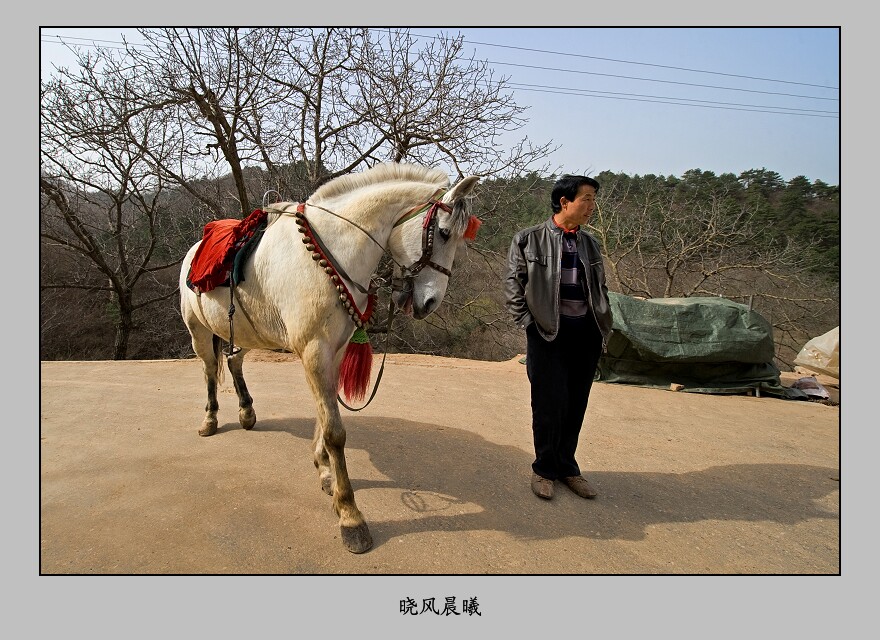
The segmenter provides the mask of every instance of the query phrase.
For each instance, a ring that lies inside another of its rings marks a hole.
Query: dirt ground
[[[519,358],[496,363],[389,354],[376,400],[362,412],[342,411],[348,434],[347,461],[357,501],[370,526],[375,546],[362,556],[344,551],[329,496],[320,491],[310,449],[316,411],[299,362],[290,354],[251,352],[244,368],[259,421],[252,431],[241,430],[229,374],[220,392],[219,433],[206,439],[198,436],[206,395],[199,363],[194,360],[102,362],[42,362],[40,374],[40,573],[57,574],[821,574],[840,574],[840,405],[762,397],[705,395],[596,383],[579,445],[579,463],[600,492],[597,500],[585,501],[558,484],[554,500],[541,501],[530,492],[531,437],[527,378]],[[837,380],[818,378],[839,401]],[[784,385],[800,375],[783,374]]]

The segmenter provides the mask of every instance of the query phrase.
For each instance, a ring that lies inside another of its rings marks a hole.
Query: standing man
[[[604,350],[611,332],[612,320],[602,259],[598,243],[584,228],[593,213],[599,182],[587,176],[564,175],[555,183],[551,195],[552,216],[542,223],[515,233],[509,250],[507,276],[505,282],[506,304],[519,327],[527,330],[527,373],[531,388],[532,425],[536,458],[532,465],[531,487],[536,496],[552,499],[555,480],[559,480],[582,498],[595,498],[596,490],[582,475],[575,458],[577,443],[599,357]]]

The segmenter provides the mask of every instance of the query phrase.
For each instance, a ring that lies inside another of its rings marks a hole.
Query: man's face
[[[589,220],[595,207],[595,202],[596,190],[590,185],[581,185],[575,199],[567,204],[564,208],[564,212],[567,219],[572,225],[585,225]]]

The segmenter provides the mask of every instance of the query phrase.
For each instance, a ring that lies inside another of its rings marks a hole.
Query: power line
[[[781,112],[787,111],[798,112],[809,112],[827,114],[833,114],[836,118],[840,114],[834,111],[811,109],[805,109],[793,107],[785,107],[770,105],[761,105],[711,101],[695,99],[639,94],[576,89],[568,87],[564,87],[518,83],[509,83],[509,86],[541,92],[546,89],[546,93],[573,92],[569,95],[583,95],[588,97],[592,95],[599,97],[613,97],[617,96],[643,98],[700,103],[715,105],[735,107],[745,107],[761,109],[775,109]]]
[[[517,63],[511,63],[492,61],[486,61],[492,64],[529,68],[548,71],[556,71],[616,78],[687,86],[705,88],[709,88],[760,94],[773,95],[819,100],[825,100],[836,101],[840,99],[832,98],[812,96],[757,90],[727,87],[694,83],[627,76],[621,75],[587,71],[529,65]]]
[[[566,68],[550,67],[498,61],[486,59],[488,64],[536,69],[539,70],[600,76],[613,78],[670,84],[702,88],[707,88],[741,92],[819,100],[839,101],[839,98],[834,98],[749,89],[705,84],[637,77],[615,74],[586,71]],[[622,60],[562,52],[479,42],[463,39],[462,41],[471,44],[477,44],[566,56],[589,58],[610,61],[627,64],[636,64],[699,73],[714,74],[726,76],[815,87],[819,88],[840,90],[836,87],[741,75],[640,62]],[[417,38],[440,40],[445,36],[431,36],[415,34],[409,34]],[[376,30],[388,33],[393,33],[389,30]]]
[[[721,106],[710,104],[693,104],[680,102],[676,102],[675,99],[646,99],[634,97],[629,97],[605,95],[593,95],[575,90],[566,90],[560,91],[541,89],[522,88],[521,90],[545,93],[611,99],[662,104],[667,104],[677,106],[685,106],[751,112],[766,113],[781,115],[790,115],[810,117],[831,118],[837,118],[837,115],[822,115],[818,113],[796,113],[788,111],[770,110],[776,107],[750,109],[730,106]]]
[[[41,34],[41,43],[44,42],[60,44],[64,44],[64,40],[79,40],[91,43],[103,42],[113,44],[123,44],[122,42],[115,40],[108,40],[92,38],[87,38],[71,36],[63,36],[55,34]],[[44,40],[43,38],[58,38],[58,40]]]
[[[667,84],[771,95],[819,100],[838,101],[838,98],[832,98],[730,87],[628,76],[563,68],[550,67],[486,60],[490,64],[589,75]],[[511,86],[519,86],[526,90],[538,92],[557,93],[563,91],[571,95],[607,94],[632,97],[624,99],[651,98],[641,101],[654,102],[661,101],[666,104],[679,104],[683,106],[700,106],[680,103],[673,101],[699,102],[730,107],[758,107],[758,109],[734,109],[742,110],[787,109],[791,111],[819,111],[779,107],[764,107],[760,105],[740,105],[736,103],[728,103],[696,100],[687,98],[677,98],[662,96],[649,96],[610,92],[605,92],[567,87],[545,87],[511,82]],[[545,50],[464,40],[472,44],[477,44],[560,55],[598,59],[630,64],[634,64],[729,76],[826,88],[834,88],[817,85],[724,73],[647,63],[620,60]],[[49,37],[56,37],[60,40],[40,40],[44,42],[54,44],[66,44],[62,39],[83,41],[90,44],[74,45],[79,46],[98,48],[97,42],[116,44],[124,44],[118,41],[45,34]],[[442,36],[430,36],[410,34],[417,38],[440,39]],[[115,49],[124,49],[124,47],[104,47]],[[762,111],[769,113],[780,113],[780,111]],[[387,30],[376,29],[375,31],[392,32]],[[557,89],[561,91],[546,91],[546,89]],[[809,114],[791,114],[795,115],[811,115]],[[610,97],[598,95],[594,97]]]
[[[839,87],[786,80],[700,69],[628,60],[549,50],[492,43],[463,39],[462,41],[470,44],[541,53],[562,56],[606,61],[622,64],[627,64],[713,75],[803,86],[835,90],[839,91]],[[62,36],[70,40],[84,40],[88,42],[107,42],[113,44],[123,44],[117,41]],[[630,78],[626,76],[616,76],[612,74],[595,74],[630,79],[659,82],[665,81],[641,78]],[[692,86],[748,91],[735,88],[696,84]],[[410,34],[415,37],[426,39],[441,39],[443,36],[429,36],[421,34]],[[578,72],[574,70],[534,67],[539,69],[543,69]],[[796,96],[800,97],[835,100],[833,98],[819,98],[811,96]],[[375,31],[383,31],[391,34],[392,30],[375,29]],[[512,64],[502,62],[488,61],[494,64]],[[63,37],[52,34],[45,34],[51,37]],[[56,42],[54,41],[42,40],[42,42]],[[791,95],[779,93],[778,95]]]
[[[598,60],[619,63],[645,66],[698,73],[762,81],[797,85],[828,89],[839,90],[839,87],[776,79],[714,71],[635,61],[610,58],[580,54],[497,44],[468,40],[464,39],[463,42],[480,45],[550,54],[564,56]],[[429,38],[433,36],[416,36]]]
[[[61,40],[59,35],[59,40],[46,40],[41,38],[40,42],[42,43],[63,45],[68,46],[76,46],[97,49],[100,46],[95,43],[100,42],[105,42],[122,45],[122,43],[117,41],[99,40],[84,38],[76,38],[65,36]],[[113,46],[101,45],[100,48],[125,51],[128,47],[120,46]],[[92,44],[87,44],[66,42],[65,40],[83,40]]]

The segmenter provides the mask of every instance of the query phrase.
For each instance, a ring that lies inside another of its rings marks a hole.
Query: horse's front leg
[[[316,420],[313,438],[313,456],[315,466],[318,470],[320,485],[322,490],[329,495],[333,496],[333,481],[329,455],[325,446],[324,441],[322,420]]]
[[[239,421],[242,427],[247,430],[251,429],[256,422],[256,416],[252,406],[253,400],[247,388],[243,374],[243,362],[247,349],[242,348],[237,354],[227,357],[227,364],[233,379],[233,383],[239,400]]]
[[[338,516],[343,543],[348,550],[354,553],[366,552],[373,543],[368,527],[356,504],[347,469],[344,451],[346,436],[336,399],[337,385],[337,371],[334,365],[334,356],[327,344],[311,343],[303,353],[303,362],[307,378],[316,400],[318,419],[315,436],[315,460],[320,472],[329,459],[329,479],[335,512]],[[321,477],[323,487],[326,477]]]

